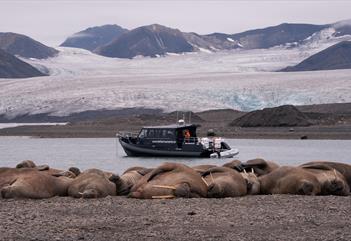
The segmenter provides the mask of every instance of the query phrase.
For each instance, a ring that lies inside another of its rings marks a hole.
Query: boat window
[[[149,129],[147,132],[147,137],[150,138],[154,138],[155,136],[155,130],[153,129]]]
[[[143,138],[146,137],[146,133],[147,134],[145,129],[142,129],[139,134],[138,136],[139,138]]]

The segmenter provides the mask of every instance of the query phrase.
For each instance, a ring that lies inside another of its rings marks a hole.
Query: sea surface
[[[47,164],[52,167],[66,169],[72,166],[76,166],[83,170],[90,168],[98,168],[115,172],[120,174],[129,167],[136,166],[154,167],[163,162],[178,162],[190,165],[209,164],[214,164],[221,165],[233,159],[177,158],[156,158],[134,157],[127,157],[116,138],[59,138],[55,139],[47,138],[14,137],[0,137],[0,166],[14,167],[19,162],[23,160],[32,160],[39,164]],[[227,139],[227,141],[232,148],[238,148],[240,152],[235,158],[243,161],[259,157],[277,162],[281,165],[294,165],[315,160],[326,160],[351,163],[351,140],[284,140],[250,139]]]

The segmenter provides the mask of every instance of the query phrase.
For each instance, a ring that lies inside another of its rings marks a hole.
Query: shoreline
[[[351,232],[349,228],[351,224],[351,197],[327,196],[260,195],[234,198],[214,199],[195,198],[191,199],[153,200],[140,200],[123,197],[110,197],[86,200],[67,197],[55,197],[50,199],[36,200],[8,200],[0,199],[0,216],[2,220],[0,227],[0,240],[140,240],[283,240],[351,240]]]
[[[351,125],[337,125],[332,126],[320,126],[298,127],[250,127],[242,128],[225,126],[214,128],[216,135],[224,138],[237,139],[299,139],[328,140],[351,140]],[[0,129],[0,137],[7,136],[25,136],[35,138],[115,138],[117,132],[122,131],[129,130],[133,132],[138,132],[142,126],[130,125],[116,125],[111,126],[95,125],[64,125],[56,126],[36,125],[34,126],[21,126],[12,128]],[[206,130],[211,128],[211,123],[205,123],[198,129],[198,136],[206,136]]]

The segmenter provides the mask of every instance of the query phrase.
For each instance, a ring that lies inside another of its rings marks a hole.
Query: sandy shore
[[[0,240],[351,240],[351,197],[321,196],[312,197],[308,196],[270,195],[266,196],[248,196],[240,198],[212,199],[139,200],[122,197],[109,197],[101,199],[87,200],[60,197],[44,200],[0,200],[0,215],[1,219],[0,232]]]

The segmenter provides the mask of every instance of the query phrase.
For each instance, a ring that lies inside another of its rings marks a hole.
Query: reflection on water
[[[21,137],[0,137],[0,166],[14,166],[20,161],[27,159],[34,160],[38,164],[48,164],[53,167],[66,169],[71,166],[76,166],[82,169],[85,169],[94,167],[121,173],[130,166],[140,166],[153,167],[163,162],[170,161],[175,161],[190,165],[207,164],[216,164],[220,165],[232,159],[169,158],[126,157],[122,148],[115,138],[70,138],[48,139]],[[258,157],[275,161],[283,165],[292,165],[314,160],[328,160],[351,163],[351,140],[265,140],[243,139],[231,139],[226,141],[234,148],[238,148],[240,152],[236,158],[240,160],[246,160]]]

